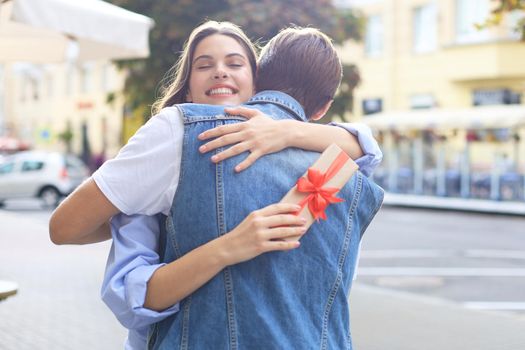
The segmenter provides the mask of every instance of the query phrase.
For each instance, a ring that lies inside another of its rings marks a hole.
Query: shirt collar
[[[263,102],[271,103],[279,106],[289,111],[293,118],[302,121],[309,121],[305,115],[303,107],[292,97],[284,93],[279,91],[267,90],[258,93],[251,98],[246,104],[251,105]]]

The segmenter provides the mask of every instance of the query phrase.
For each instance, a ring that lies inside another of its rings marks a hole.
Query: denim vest
[[[337,195],[346,201],[332,205],[326,211],[328,220],[313,224],[301,241],[300,248],[286,252],[269,252],[248,261],[226,268],[190,296],[181,301],[179,312],[156,324],[150,329],[149,348],[155,349],[352,349],[351,341],[348,300],[359,242],[364,231],[380,207],[383,199],[383,190],[358,171]],[[225,116],[222,106],[186,104],[180,106],[185,125],[180,179],[161,246],[161,259],[168,263],[235,228],[250,212],[279,201],[320,154],[292,148],[262,157],[249,168],[240,173],[234,173],[234,166],[248,155],[243,154],[217,164],[211,163],[209,154],[199,154],[198,147],[204,142],[197,140],[197,135],[207,129],[244,120],[235,116]],[[294,99],[280,92],[266,91],[253,97],[247,104],[262,111],[275,119],[294,119],[306,121],[303,109]]]

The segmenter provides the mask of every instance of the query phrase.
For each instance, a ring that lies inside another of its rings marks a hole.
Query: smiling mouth
[[[218,88],[213,88],[205,92],[206,96],[225,95],[232,95],[237,93],[238,91],[234,89],[225,87],[222,87]]]

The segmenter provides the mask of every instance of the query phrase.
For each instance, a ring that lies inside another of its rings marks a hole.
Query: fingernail
[[[299,210],[302,208],[298,205],[294,205],[293,207],[295,210]]]
[[[199,149],[200,152],[205,152],[206,150],[206,146],[204,145],[202,146],[200,146]]]
[[[215,162],[218,161],[218,156],[215,155],[211,157],[211,160]]]
[[[306,218],[301,218],[301,222],[304,223],[306,223],[307,222]]]
[[[235,169],[236,172],[240,172],[242,170],[240,166],[236,166]]]
[[[199,140],[200,139],[203,139],[205,135],[205,133],[202,133],[198,135]]]

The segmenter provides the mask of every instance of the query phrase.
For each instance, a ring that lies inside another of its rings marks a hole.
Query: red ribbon
[[[332,203],[343,202],[344,200],[335,196],[335,193],[340,189],[336,188],[322,188],[344,165],[349,158],[345,152],[341,152],[323,175],[319,170],[312,168],[308,168],[307,177],[302,177],[296,182],[298,192],[309,193],[304,199],[299,202],[301,209],[296,213],[299,214],[302,210],[308,202],[308,207],[315,220],[319,221],[319,218],[325,220],[327,219],[325,209]]]

